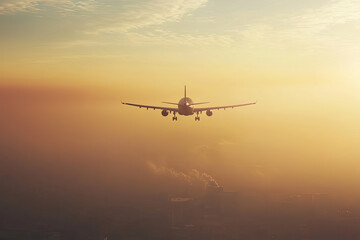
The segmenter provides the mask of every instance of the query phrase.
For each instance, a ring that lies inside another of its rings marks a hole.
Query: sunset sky
[[[132,191],[162,191],[176,187],[174,171],[186,174],[193,169],[213,176],[225,189],[235,191],[286,191],[290,194],[308,192],[354,193],[360,180],[360,123],[360,44],[360,2],[355,0],[260,0],[248,1],[226,0],[1,0],[0,5],[0,130],[1,158],[11,179],[23,175],[23,183],[14,180],[12,184],[27,185],[27,180],[50,185],[67,181],[81,189],[115,192],[125,189]],[[201,122],[195,122],[193,117],[178,117],[177,123],[161,116],[160,111],[139,109],[122,105],[121,100],[143,104],[160,105],[162,101],[176,102],[182,97],[184,84],[188,86],[188,95],[195,101],[210,101],[212,105],[234,104],[258,101],[257,105],[237,109],[215,111],[213,117],[202,116]],[[50,181],[34,180],[33,175],[42,176]]]

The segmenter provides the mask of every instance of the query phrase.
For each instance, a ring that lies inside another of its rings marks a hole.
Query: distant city
[[[46,221],[46,218],[38,222],[27,222],[25,212],[23,219],[1,219],[0,239],[32,239],[36,240],[47,239],[57,240],[74,239],[104,239],[108,240],[117,239],[128,239],[135,240],[140,239],[203,240],[243,239],[249,240],[270,239],[319,240],[317,239],[337,240],[341,239],[352,240],[360,239],[360,210],[337,204],[331,195],[326,193],[301,193],[294,195],[230,192],[226,192],[222,187],[209,182],[201,193],[171,194],[156,195],[134,200],[135,203],[116,207],[110,206],[104,207],[99,211],[88,209],[84,209],[81,215],[67,221],[65,215],[71,213],[58,212],[58,219]],[[1,216],[6,216],[5,210]]]

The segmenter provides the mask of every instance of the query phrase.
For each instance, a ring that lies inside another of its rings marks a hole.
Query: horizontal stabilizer
[[[178,105],[178,103],[165,102],[161,102],[167,104]]]
[[[211,103],[209,102],[202,102],[198,103],[193,103],[190,105],[197,105]]]

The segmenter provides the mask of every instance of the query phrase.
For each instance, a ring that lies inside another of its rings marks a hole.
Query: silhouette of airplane
[[[177,119],[176,112],[180,115],[189,116],[195,114],[196,114],[195,121],[200,121],[199,112],[200,114],[204,111],[206,111],[206,115],[210,117],[210,116],[214,115],[213,114],[212,110],[217,110],[221,109],[232,108],[251,105],[256,104],[256,102],[248,103],[244,104],[232,105],[212,107],[204,107],[200,108],[194,107],[195,105],[206,104],[210,102],[206,102],[194,103],[188,96],[187,98],[186,89],[186,85],[185,87],[184,96],[178,103],[166,102],[162,102],[166,104],[177,105],[177,107],[176,108],[164,107],[144,105],[122,102],[122,104],[139,107],[139,108],[154,109],[158,109],[162,110],[161,114],[165,117],[168,116],[169,113],[174,115],[172,119],[177,121]]]

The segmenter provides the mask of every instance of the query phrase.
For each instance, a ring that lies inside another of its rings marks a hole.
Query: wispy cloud
[[[124,3],[118,6],[105,6],[105,8],[113,7],[115,10],[111,11],[105,10],[106,14],[103,14],[97,21],[91,30],[86,31],[87,34],[94,35],[109,34],[121,36],[123,40],[127,41],[132,45],[169,45],[200,46],[228,46],[232,44],[233,40],[231,36],[224,34],[219,34],[181,33],[177,31],[166,30],[163,25],[170,22],[180,22],[182,18],[190,14],[194,11],[207,5],[208,0],[150,0],[143,2],[135,2]],[[210,20],[215,21],[211,18],[206,18]],[[98,45],[95,40],[94,45]]]
[[[81,11],[86,11],[93,10],[96,5],[96,0],[2,0],[0,3],[0,14],[14,14],[20,12],[36,12],[41,10],[46,7],[54,7],[58,9],[58,11],[68,12]]]
[[[231,37],[226,35],[210,34],[202,34],[180,33],[177,31],[165,30],[164,24],[172,22],[180,22],[183,18],[199,8],[206,6],[208,0],[157,0],[135,1],[113,1],[106,4],[96,0],[5,0],[0,2],[0,14],[15,14],[21,12],[30,12],[37,13],[42,11],[46,11],[52,8],[59,12],[63,13],[83,11],[92,11],[93,15],[90,14],[86,20],[86,25],[83,29],[79,30],[86,34],[83,38],[74,39],[66,43],[61,45],[67,48],[71,47],[82,46],[117,45],[113,37],[104,39],[98,36],[107,35],[112,35],[121,41],[125,40],[132,45],[167,45],[206,46],[211,45],[228,46],[232,41]],[[94,34],[94,38],[88,36]],[[87,40],[90,38],[94,40]]]
[[[360,2],[357,0],[333,0],[327,4],[322,7],[315,9],[311,9],[303,14],[293,17],[292,20],[295,24],[297,29],[304,32],[313,33],[317,33],[330,27],[339,24],[343,24],[360,20]]]
[[[129,32],[125,33],[126,37],[130,41],[134,44],[147,45],[145,44],[154,45],[174,45],[197,46],[224,46],[222,47],[230,46],[234,41],[230,35],[212,34],[184,34],[166,30],[158,29],[157,30],[142,32],[141,33],[135,32]]]
[[[177,22],[186,15],[199,8],[204,6],[209,0],[152,0],[144,2],[131,2],[122,5],[120,10],[104,17],[103,22],[104,24],[93,31],[88,33],[99,33],[103,32],[108,33],[115,33],[124,32],[136,29],[138,29],[150,26],[159,25],[169,22]]]
[[[38,5],[39,1],[33,0],[23,0],[25,1],[17,0],[13,0],[15,1],[9,0],[5,0],[0,2],[0,14],[5,14],[21,12],[27,11],[31,11],[37,10],[36,6]]]
[[[354,39],[359,39],[355,36],[360,34],[359,29],[353,29],[350,35],[346,30],[340,35],[334,34],[333,30],[347,24],[354,24],[360,22],[360,2],[356,0],[332,0],[320,7],[312,9],[299,13],[290,15],[285,18],[262,23],[249,24],[240,31],[237,32],[240,39],[244,46],[249,49],[262,47],[267,48],[274,48],[278,49],[295,47],[302,51],[307,50],[322,49],[337,46],[343,46],[356,48],[357,44],[354,43]]]

